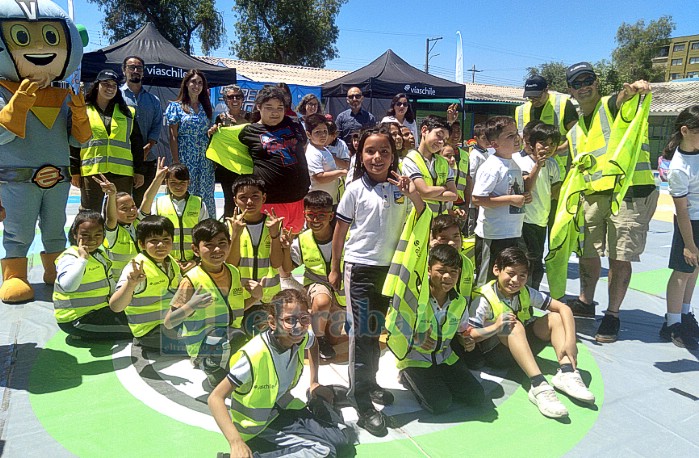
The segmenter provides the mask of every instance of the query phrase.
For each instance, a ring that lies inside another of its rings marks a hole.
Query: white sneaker
[[[591,404],[595,403],[595,396],[586,386],[577,370],[573,372],[565,373],[558,369],[557,373],[552,379],[552,384],[555,388],[571,397],[583,402]]]
[[[531,402],[535,404],[543,415],[550,418],[559,418],[568,416],[568,412],[566,408],[558,399],[553,387],[545,383],[535,387],[530,388],[528,395]]]

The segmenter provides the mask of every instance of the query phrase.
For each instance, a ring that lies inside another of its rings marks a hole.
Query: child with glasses
[[[302,451],[309,456],[352,456],[355,437],[352,429],[345,426],[340,414],[329,405],[333,398],[332,390],[318,383],[318,348],[315,337],[309,327],[311,320],[305,295],[295,290],[286,290],[277,294],[269,305],[267,318],[268,330],[254,338],[232,357],[230,372],[208,397],[208,404],[214,418],[229,444],[231,457],[250,457],[274,450],[275,456],[290,456]],[[305,352],[309,356],[310,382],[310,398],[307,404],[291,395],[291,390],[297,385],[303,373]],[[328,415],[322,420],[318,420],[319,409]],[[225,406],[228,398],[231,402],[230,410]]]

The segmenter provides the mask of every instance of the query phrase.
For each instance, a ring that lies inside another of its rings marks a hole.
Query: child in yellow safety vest
[[[339,290],[333,290],[328,281],[328,275],[330,271],[334,222],[333,199],[326,191],[311,191],[304,197],[304,215],[308,229],[295,238],[284,261],[284,271],[290,271],[295,266],[304,265],[303,284],[309,296],[313,318],[313,330],[318,340],[320,357],[325,360],[334,359],[336,352],[332,346],[340,342],[345,320],[345,294],[343,285]]]
[[[136,344],[149,349],[163,349],[169,352],[176,349],[167,347],[176,343],[176,332],[170,332],[162,325],[164,316],[169,308],[170,302],[178,287],[182,277],[180,266],[171,255],[174,226],[170,220],[162,216],[153,215],[143,218],[137,229],[137,239],[141,251],[124,269],[117,283],[115,292],[108,303],[114,312],[125,312]]]
[[[260,283],[263,291],[260,303],[268,303],[276,293],[280,291],[280,280],[278,268],[282,267],[283,255],[280,240],[283,217],[277,217],[273,209],[270,213],[263,213],[261,209],[266,200],[265,182],[253,175],[242,175],[233,184],[233,193],[235,197],[236,209],[233,217],[226,219],[231,241],[231,249],[226,262],[238,267],[243,281],[252,281]],[[246,314],[246,326],[256,327],[264,324],[264,317],[260,310],[260,304],[255,304]],[[256,322],[255,316],[262,318],[261,322]],[[254,330],[248,327],[248,333]]]
[[[577,368],[577,350],[574,318],[568,306],[526,285],[529,272],[529,261],[525,252],[516,246],[502,250],[497,256],[493,270],[496,279],[480,287],[471,305],[470,322],[472,326],[470,336],[477,342],[481,342],[487,362],[492,365],[498,360],[498,352],[509,354],[532,382],[528,397],[539,409],[542,414],[551,418],[559,418],[568,416],[568,410],[557,398],[554,387],[573,398],[593,405],[595,397],[585,384]],[[546,342],[552,342],[560,367],[552,380],[553,388],[548,384],[536,362],[532,347],[540,351]],[[549,312],[540,317],[533,316],[533,307]]]
[[[200,259],[200,263],[185,274],[165,316],[163,323],[166,329],[173,329],[181,325],[181,340],[194,364],[205,372],[207,378],[204,383],[204,388],[210,391],[225,376],[231,354],[236,351],[248,340],[243,330],[243,319],[244,311],[261,298],[262,290],[259,284],[254,281],[241,279],[241,275],[236,267],[225,262],[231,248],[230,237],[226,225],[213,219],[206,219],[195,226],[192,232],[192,249]]]
[[[266,322],[269,329],[255,337],[232,357],[230,371],[208,398],[208,404],[215,420],[230,445],[230,457],[252,457],[273,449],[275,456],[292,456],[303,452],[304,456],[354,456],[355,432],[344,424],[342,417],[329,403],[333,401],[333,390],[318,384],[318,350],[313,333],[308,329],[311,322],[306,295],[296,290],[290,289],[278,293],[267,306]],[[304,368],[304,353],[308,354],[310,374],[310,392],[308,405],[291,394],[291,390],[298,384]],[[227,398],[231,403],[230,411],[226,405]]]
[[[53,294],[54,312],[59,328],[74,338],[96,340],[129,339],[131,335],[124,312],[115,313],[109,308],[108,303],[113,287],[111,272],[111,263],[103,246],[105,228],[104,218],[96,211],[86,210],[78,213],[67,236],[71,245],[55,260],[57,275]]]
[[[191,195],[188,191],[190,180],[190,174],[188,168],[183,164],[175,164],[166,168],[163,163],[159,163],[155,178],[145,195],[150,198],[147,208],[145,206],[146,199],[144,195],[144,205],[141,206],[152,214],[166,217],[173,223],[175,230],[172,255],[179,264],[181,269],[185,272],[194,267],[196,263],[194,252],[192,248],[192,232],[195,225],[209,217],[211,212],[215,213],[215,209],[208,209],[200,196]],[[155,199],[157,192],[164,180],[167,188],[167,195]],[[149,208],[154,199],[155,203]]]

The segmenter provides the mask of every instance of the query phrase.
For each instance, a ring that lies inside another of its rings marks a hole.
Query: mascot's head
[[[47,83],[63,79],[77,69],[82,57],[82,41],[78,29],[63,10],[50,0],[0,0],[0,76],[12,81],[18,82],[26,78]]]

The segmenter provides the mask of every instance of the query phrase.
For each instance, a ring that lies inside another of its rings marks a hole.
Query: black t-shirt
[[[563,120],[563,126],[567,126],[570,122],[574,122],[578,120],[578,114],[572,102],[568,99],[565,105]],[[541,119],[541,115],[545,106],[536,107],[532,105],[530,112],[530,119]]]
[[[305,154],[305,146],[303,129],[299,123],[286,116],[281,123],[275,126],[267,126],[260,123],[251,124],[244,127],[239,136],[240,141],[249,148],[249,152],[253,160],[253,174],[260,178],[265,182],[267,189],[267,203],[288,203],[300,200],[307,194],[310,184],[310,179]]]

